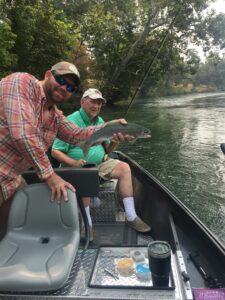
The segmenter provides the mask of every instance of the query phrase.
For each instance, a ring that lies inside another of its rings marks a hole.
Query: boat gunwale
[[[149,179],[150,179],[166,193],[172,201],[170,201],[170,205],[174,205],[174,203],[178,206],[180,210],[185,212],[195,224],[197,227],[202,229],[202,231],[210,240],[215,246],[216,248],[220,250],[221,254],[225,257],[225,246],[218,238],[201,220],[176,196],[163,184],[147,170],[127,155],[119,151],[115,151],[115,152],[119,157],[119,159],[127,161],[133,168],[140,171]]]

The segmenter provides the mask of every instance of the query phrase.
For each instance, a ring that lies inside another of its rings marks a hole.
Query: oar
[[[223,153],[224,155],[225,153],[225,143],[221,143],[220,146]]]

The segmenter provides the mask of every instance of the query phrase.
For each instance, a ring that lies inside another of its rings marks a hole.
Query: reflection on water
[[[149,139],[138,140],[135,144],[131,146],[126,143],[121,144],[119,149],[129,155],[144,167],[156,177],[166,186],[186,205],[217,235],[225,245],[225,157],[220,149],[220,143],[225,142],[225,93],[209,93],[207,94],[196,94],[181,96],[152,99],[136,99],[126,118],[129,121],[136,122],[152,130],[152,137]],[[122,112],[123,108],[119,107],[113,110],[105,110],[103,115],[106,120],[123,116]]]

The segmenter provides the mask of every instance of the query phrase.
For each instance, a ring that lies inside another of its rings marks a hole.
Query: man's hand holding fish
[[[116,143],[127,141],[131,141],[135,139],[135,137],[129,134],[125,134],[121,132],[117,132],[119,133],[114,133],[112,136],[112,141]],[[119,119],[117,119],[106,122],[105,123],[104,125],[111,124],[120,124],[125,126],[129,123],[123,118]]]

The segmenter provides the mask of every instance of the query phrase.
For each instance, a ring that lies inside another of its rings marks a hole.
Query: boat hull
[[[129,164],[132,172],[136,210],[139,216],[153,228],[150,234],[142,234],[136,232],[125,224],[120,197],[118,193],[118,185],[113,185],[112,189],[108,187],[103,183],[100,187],[99,193],[102,203],[100,208],[104,218],[103,220],[98,211],[98,218],[94,225],[94,241],[90,243],[88,249],[83,248],[84,245],[81,240],[80,248],[73,265],[70,277],[66,285],[60,290],[42,293],[17,293],[13,292],[5,293],[0,293],[0,299],[47,299],[65,299],[67,298],[74,299],[158,299],[189,300],[193,299],[193,288],[205,288],[210,284],[199,271],[198,266],[202,267],[206,274],[217,280],[223,286],[225,286],[225,248],[220,242],[204,224],[174,195],[153,176],[138,164],[123,153],[117,152],[116,154],[119,159]],[[90,287],[89,285],[99,248],[104,247],[112,248],[116,246],[123,247],[147,247],[148,243],[153,240],[161,240],[166,241],[171,245],[172,251],[172,271],[175,287],[174,289],[159,289],[133,288],[129,287],[125,288],[111,287],[104,288],[96,287]],[[105,218],[109,203],[115,217],[110,216],[110,222]],[[190,258],[190,254],[194,256],[197,262],[197,266]],[[37,180],[29,174],[29,178],[33,178],[30,183]],[[93,194],[94,197],[98,188]],[[115,205],[111,205],[114,200]],[[78,196],[82,197],[82,193]],[[92,209],[93,213],[96,209]],[[72,176],[71,169],[70,176]]]

